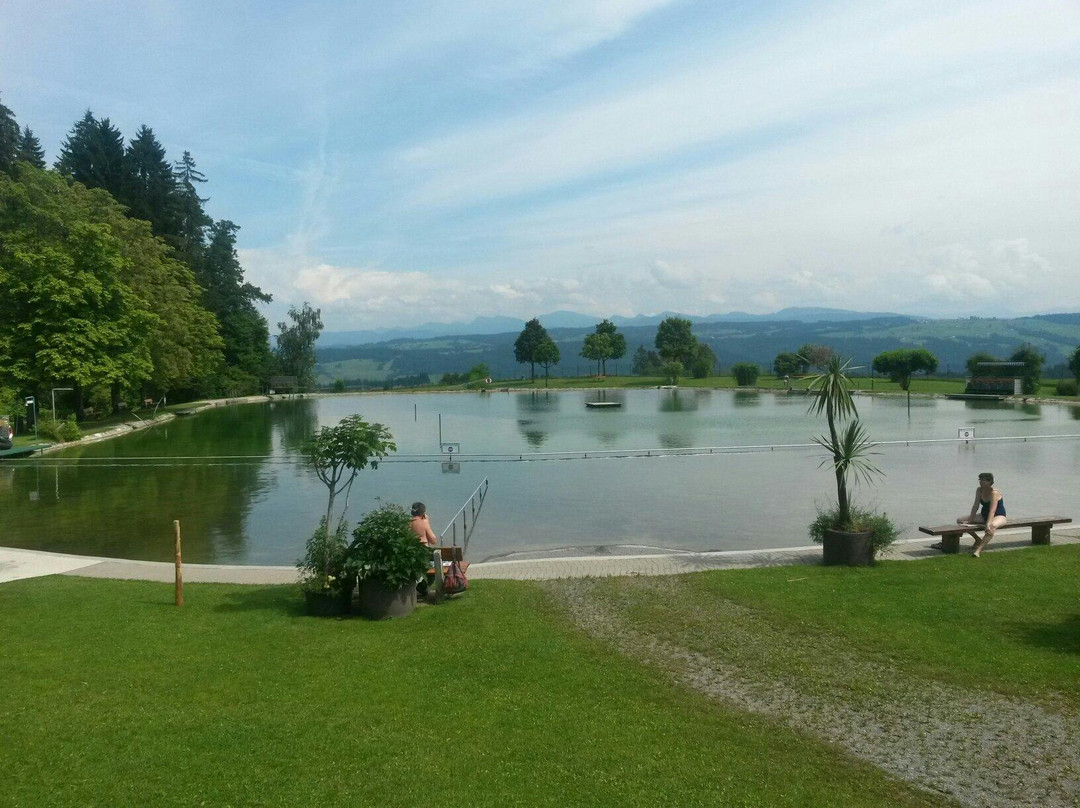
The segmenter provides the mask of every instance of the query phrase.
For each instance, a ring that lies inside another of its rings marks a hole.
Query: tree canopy
[[[798,353],[786,352],[782,352],[776,355],[773,365],[773,370],[777,376],[789,376],[803,374],[809,370],[809,361],[804,357]]]
[[[1068,368],[1073,374],[1077,381],[1078,387],[1080,387],[1080,346],[1078,346],[1071,356],[1068,362]]]
[[[655,346],[661,358],[667,362],[679,362],[684,368],[692,363],[696,351],[697,341],[692,332],[692,323],[688,319],[676,317],[670,317],[663,320],[658,326],[655,342]]]
[[[535,364],[539,363],[538,354],[545,340],[549,338],[546,330],[536,317],[526,323],[514,344],[515,361],[523,364],[530,363],[530,380],[535,380]]]
[[[888,375],[891,381],[898,383],[903,390],[908,391],[910,387],[911,378],[914,373],[932,373],[937,369],[938,360],[932,353],[925,349],[900,349],[881,353],[874,358],[872,366],[875,372]]]
[[[1046,357],[1030,344],[1026,343],[1017,348],[1010,357],[1010,361],[1023,362],[1024,366],[1017,374],[1022,380],[1022,389],[1024,394],[1031,395],[1037,393],[1041,378],[1042,368]]]
[[[282,375],[296,376],[299,386],[306,388],[314,388],[314,370],[316,363],[315,344],[323,328],[320,309],[313,309],[305,301],[300,310],[290,306],[288,315],[293,324],[278,322],[279,332],[275,353],[278,368]]]
[[[831,361],[835,354],[832,348],[828,346],[811,343],[803,345],[798,351],[798,355],[804,359],[808,367],[823,370],[829,367]]]

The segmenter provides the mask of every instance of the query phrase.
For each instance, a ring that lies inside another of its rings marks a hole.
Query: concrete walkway
[[[474,563],[469,568],[469,579],[544,580],[548,579],[638,575],[666,575],[712,570],[821,563],[820,545],[792,548],[707,552],[670,552],[647,555],[613,555],[539,558]],[[173,563],[88,557],[0,547],[0,582],[56,574],[65,574],[89,577],[172,582],[174,573]],[[183,569],[185,583],[284,584],[297,581],[297,570],[290,566],[249,566],[185,564]],[[933,538],[899,541],[883,558],[891,560],[915,560],[940,557],[941,553],[930,548]],[[1021,528],[1014,531],[1002,530],[986,552],[997,552],[1030,547],[1030,530]],[[1080,527],[1053,531],[1054,544],[1080,544]],[[970,552],[965,543],[961,553]]]

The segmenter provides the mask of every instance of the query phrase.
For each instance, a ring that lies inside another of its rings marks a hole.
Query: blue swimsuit
[[[992,500],[986,501],[980,500],[982,517],[984,522],[989,522],[989,511]],[[999,498],[994,516],[1006,516],[1006,512],[1004,504],[1003,498]]]

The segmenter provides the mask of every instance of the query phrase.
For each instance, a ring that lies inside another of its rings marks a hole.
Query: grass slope
[[[189,586],[184,608],[172,607],[170,587],[158,584],[55,577],[0,585],[0,763],[4,804],[193,805],[415,805],[436,802],[443,805],[944,805],[822,745],[761,719],[728,712],[570,630],[539,586],[478,581],[466,596],[439,608],[423,608],[407,620],[379,623],[305,618],[296,587]]]

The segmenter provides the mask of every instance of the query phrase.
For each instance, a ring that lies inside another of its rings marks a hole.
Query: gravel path
[[[824,739],[906,781],[943,794],[966,806],[1023,806],[1061,808],[1080,805],[1080,719],[1066,711],[996,694],[977,688],[967,689],[910,676],[882,660],[868,659],[843,646],[843,639],[775,629],[741,604],[717,599],[701,604],[701,624],[664,626],[663,637],[643,633],[626,612],[643,593],[653,600],[679,595],[679,578],[623,578],[618,589],[588,579],[547,582],[544,586],[564,603],[573,620],[590,635],[670,675],[675,681],[735,708],[767,716],[791,728]]]

